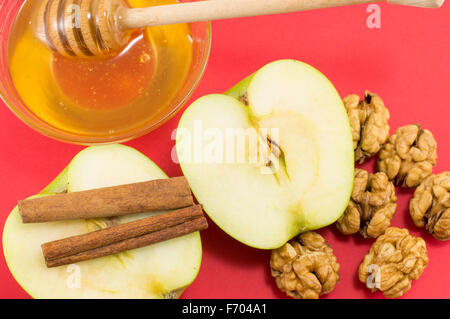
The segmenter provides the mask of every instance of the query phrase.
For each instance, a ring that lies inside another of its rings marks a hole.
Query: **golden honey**
[[[193,46],[189,24],[181,24],[148,28],[141,32],[136,32],[127,46],[116,56],[108,58],[66,58],[54,52],[36,36],[35,18],[40,1],[27,0],[17,16],[8,39],[8,63],[11,79],[18,94],[31,112],[46,123],[62,131],[83,136],[104,137],[124,134],[133,131],[154,121],[169,107],[170,103],[185,83],[191,67],[193,52]],[[128,0],[131,7],[143,7],[175,3],[175,0]]]

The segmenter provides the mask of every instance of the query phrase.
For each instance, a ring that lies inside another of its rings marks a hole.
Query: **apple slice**
[[[103,228],[113,223],[122,223],[150,215],[149,213],[110,219],[81,220],[35,224],[23,224],[16,208],[12,212],[6,222],[3,235],[3,245],[5,257],[9,268],[20,285],[34,298],[175,298],[195,279],[200,267],[202,252],[200,237],[198,232],[149,246],[68,266],[64,266],[48,269],[45,264],[40,245],[43,243]],[[78,154],[64,171],[39,196],[63,191],[67,187],[67,191],[79,191],[155,179],[167,178],[164,172],[140,152],[122,145],[88,147]]]
[[[53,181],[40,192],[40,194],[47,194],[66,193],[67,191],[68,174],[67,176],[69,166],[67,166]]]
[[[225,95],[213,94],[198,99],[183,114],[177,131],[176,148],[181,167],[196,197],[212,220],[227,233],[243,243],[257,248],[272,249],[279,247],[298,233],[323,227],[336,221],[346,208],[352,190],[354,165],[351,130],[341,98],[326,77],[309,65],[293,60],[281,60],[269,64],[242,81]],[[236,143],[236,136],[246,135],[246,143]],[[254,161],[254,152],[256,148],[259,160]],[[271,152],[262,152],[269,147]],[[258,138],[255,145],[255,134]]]

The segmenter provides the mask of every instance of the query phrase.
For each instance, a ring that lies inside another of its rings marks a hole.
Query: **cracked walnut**
[[[359,231],[362,236],[366,238],[368,237],[375,238],[381,235],[389,226],[397,208],[395,190],[393,183],[389,181],[387,175],[381,172],[370,174],[366,171],[362,169],[355,169],[355,175],[353,192],[347,208],[342,216],[337,220],[336,225],[340,232],[347,235],[353,234]]]
[[[423,129],[417,124],[402,126],[391,136],[386,144],[382,148],[379,154],[378,165],[379,171],[386,173],[390,180],[393,180],[395,184],[410,188],[418,186],[424,179],[432,173],[432,168],[436,163],[437,155],[436,151],[437,145],[435,140],[431,132]]]
[[[445,172],[440,174],[428,176],[415,191],[414,195],[410,202],[410,214],[415,225],[419,227],[425,227],[433,236],[439,240],[450,240],[450,172]]]
[[[364,99],[360,101],[359,95],[352,95],[346,96],[343,100],[348,116],[352,132],[353,141],[353,145],[355,152],[355,162],[363,163],[368,158],[372,157],[378,152],[389,137],[389,127],[388,122],[390,115],[381,98],[377,95],[366,91]]]
[[[424,270],[428,262],[427,250],[425,242],[422,238],[410,235],[407,229],[403,229],[390,227],[374,243],[360,265],[358,273],[360,281],[366,285],[373,292],[378,291],[382,291],[385,297],[390,298],[400,297],[411,288],[411,282],[418,279]]]
[[[303,233],[280,248],[272,251],[270,262],[272,275],[275,279],[278,287],[289,296],[298,299],[318,299],[320,295],[327,294],[333,290],[339,279],[339,265],[331,247],[326,243],[324,238],[315,232],[310,231]]]

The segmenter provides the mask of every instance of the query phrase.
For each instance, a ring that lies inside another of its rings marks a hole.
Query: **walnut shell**
[[[391,136],[386,144],[382,148],[379,154],[378,165],[379,171],[386,173],[390,180],[393,180],[395,184],[410,188],[415,187],[421,183],[424,179],[432,173],[432,168],[436,163],[437,155],[436,151],[437,145],[435,139],[430,131],[422,129],[418,123],[401,127]]]
[[[329,293],[333,290],[339,279],[339,265],[331,247],[325,241],[323,237],[313,231],[300,234],[297,239],[292,240],[280,248],[272,251],[270,262],[272,275],[275,279],[278,287],[289,296],[298,299],[317,299],[320,295]]]
[[[440,240],[450,240],[450,172],[445,172],[437,175],[431,175],[426,178],[415,191],[413,197],[410,201],[410,214],[415,225],[419,227],[425,227],[436,238]]]
[[[355,161],[361,163],[373,156],[378,152],[389,137],[389,127],[388,122],[390,115],[381,98],[378,95],[365,91],[365,98],[360,101],[359,95],[349,95],[343,99],[344,105],[347,111],[352,131],[353,143],[355,154]]]
[[[373,292],[381,290],[386,298],[395,298],[401,296],[410,289],[412,280],[417,280],[424,270],[428,262],[427,251],[425,241],[421,238],[410,235],[407,229],[403,229],[390,227],[374,243],[360,265],[358,273],[360,281],[366,285]]]
[[[342,216],[337,220],[336,225],[340,232],[347,235],[353,234],[359,231],[364,238],[370,237],[375,238],[381,235],[389,226],[397,208],[395,190],[393,183],[389,181],[387,175],[381,172],[374,174],[370,174],[366,171],[362,169],[355,169],[355,176],[353,192],[347,208]]]

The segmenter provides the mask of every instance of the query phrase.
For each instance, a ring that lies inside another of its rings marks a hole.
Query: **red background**
[[[240,19],[213,23],[213,46],[208,68],[192,100],[206,94],[222,92],[265,64],[277,59],[292,58],[307,62],[322,71],[334,84],[342,96],[352,93],[362,94],[367,89],[379,94],[391,112],[391,132],[404,124],[417,123],[432,131],[438,143],[438,160],[434,173],[449,170],[450,78],[450,3],[440,9],[431,10],[381,4],[381,29],[368,29],[366,22],[368,15],[365,5],[273,16]],[[82,147],[57,142],[36,133],[19,121],[5,106],[0,105],[0,222],[2,226],[9,213],[19,200],[36,193],[49,183]],[[284,294],[278,291],[269,271],[269,251],[256,250],[238,243],[210,222],[210,228],[202,233],[204,256],[200,272],[196,280],[184,293],[183,298],[283,298]],[[398,189],[398,210],[392,222],[393,226],[406,227],[415,235],[423,236],[427,243],[430,262],[420,279],[414,282],[412,288],[404,297],[409,298],[450,298],[450,273],[450,242],[439,242],[422,230],[413,226],[408,211],[408,203],[413,191]],[[330,242],[341,266],[341,279],[334,291],[324,298],[382,298],[381,293],[371,294],[357,279],[357,267],[373,241],[354,236],[341,236],[332,225],[319,232]],[[181,175],[180,167],[170,160],[170,151],[174,145],[170,134],[179,121],[180,113],[158,130],[126,144],[136,148],[151,158],[170,176]],[[0,298],[30,298],[12,278],[2,253],[0,259]],[[373,160],[363,166],[372,171],[375,166]]]

